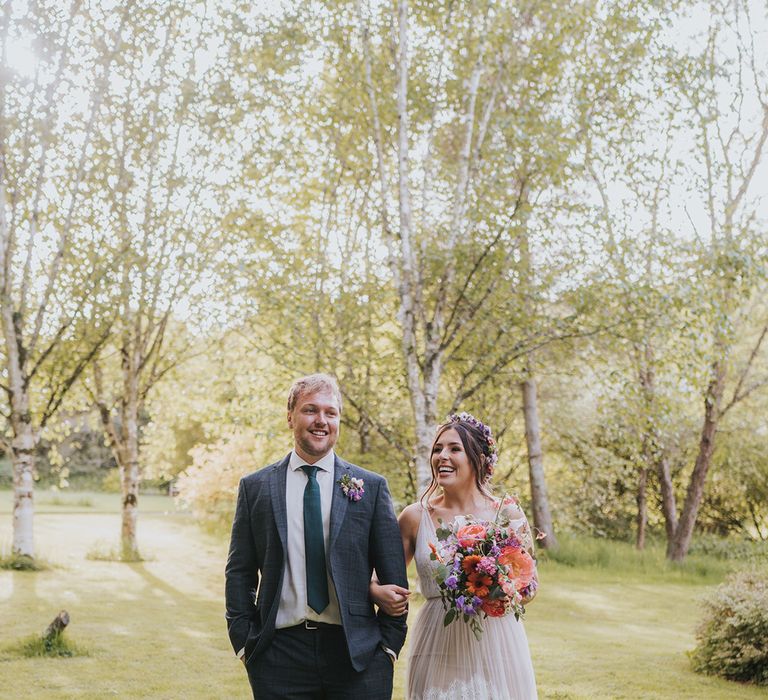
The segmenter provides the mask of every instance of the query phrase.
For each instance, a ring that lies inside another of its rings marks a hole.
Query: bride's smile
[[[438,483],[443,487],[449,484],[458,486],[463,485],[465,481],[470,486],[473,480],[473,470],[458,433],[452,429],[447,429],[433,447],[431,463]]]

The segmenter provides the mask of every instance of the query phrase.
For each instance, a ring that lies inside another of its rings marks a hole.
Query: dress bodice
[[[421,507],[421,517],[414,554],[419,581],[419,590],[425,598],[440,598],[440,590],[435,580],[434,573],[438,564],[430,559],[431,552],[429,544],[438,544],[435,528],[427,508]]]

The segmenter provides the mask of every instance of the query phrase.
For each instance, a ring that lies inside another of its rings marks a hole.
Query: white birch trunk
[[[34,558],[33,516],[34,512],[34,482],[33,478],[36,441],[36,436],[31,420],[29,394],[25,373],[26,353],[11,292],[10,268],[11,258],[11,241],[5,213],[6,207],[5,172],[0,169],[0,312],[5,345],[11,427],[13,431],[11,450],[14,496],[12,553]]]
[[[411,200],[410,191],[408,93],[408,0],[401,0],[398,7],[399,52],[397,69],[398,159],[398,195],[400,234],[400,251],[394,263],[399,265],[399,295],[400,299],[399,318],[403,331],[402,346],[406,367],[407,380],[416,429],[415,461],[417,481],[420,487],[425,485],[431,477],[430,450],[435,428],[434,416],[435,412],[434,401],[429,393],[436,393],[436,386],[422,385],[422,376],[419,363],[416,330],[416,292],[415,285],[416,263],[413,242]]]
[[[389,186],[386,175],[383,131],[380,119],[376,93],[372,79],[370,45],[362,5],[359,0],[356,4],[361,30],[366,90],[370,104],[378,175],[381,191],[381,218],[388,249],[388,260],[399,298],[398,320],[402,329],[401,346],[415,430],[414,456],[417,484],[423,488],[431,478],[430,453],[437,422],[438,400],[444,356],[448,344],[444,336],[446,311],[454,281],[456,267],[454,253],[458,238],[465,232],[467,201],[473,153],[478,153],[490,116],[493,100],[489,102],[488,115],[473,146],[478,89],[483,71],[482,50],[477,60],[469,83],[461,121],[464,133],[458,158],[459,164],[451,211],[448,237],[441,249],[445,263],[437,291],[434,295],[434,311],[430,314],[419,264],[419,252],[414,232],[409,163],[410,134],[408,106],[409,56],[409,5],[407,0],[397,2],[396,104],[397,120],[397,198],[399,218],[399,230],[396,234],[389,225]]]
[[[121,480],[122,501],[121,536],[121,555],[124,560],[134,560],[139,558],[137,531],[139,483],[140,483],[139,458],[138,409],[135,397],[131,397],[123,413],[122,436],[122,443],[120,450],[123,462],[119,464]]]
[[[34,482],[33,478],[36,442],[35,433],[30,419],[28,394],[21,389],[12,399],[11,418],[13,433],[11,444],[12,451],[13,483],[14,494],[13,505],[13,530],[12,553],[35,558],[33,530],[34,502]]]
[[[12,443],[13,480],[14,492],[13,517],[13,534],[12,553],[34,558],[35,554],[34,547],[33,526],[34,506],[33,502],[34,492],[34,481],[33,477],[36,441],[28,410],[19,412],[16,408],[12,420],[14,432]],[[28,395],[22,397],[22,403],[28,403]]]
[[[521,383],[526,442],[528,458],[533,520],[537,530],[546,535],[539,545],[545,548],[556,548],[558,544],[554,532],[549,504],[544,470],[543,451],[542,447],[538,411],[537,389],[534,377],[530,377]]]

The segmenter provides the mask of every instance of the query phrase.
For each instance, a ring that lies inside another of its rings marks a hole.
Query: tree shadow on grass
[[[154,574],[147,569],[144,562],[127,563],[130,568],[142,577],[151,588],[162,592],[181,602],[187,600],[187,595],[177,588],[172,585],[162,578]]]

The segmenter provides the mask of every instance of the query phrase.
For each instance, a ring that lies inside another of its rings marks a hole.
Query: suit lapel
[[[286,496],[286,477],[290,456],[289,454],[286,458],[272,468],[272,472],[270,476],[270,482],[271,500],[274,518],[284,552],[287,552],[287,519]]]
[[[338,483],[345,474],[350,474],[350,470],[349,465],[341,460],[336,455],[334,465],[334,481],[332,495],[332,499],[329,532],[329,548],[332,549],[341,529],[349,502]]]

